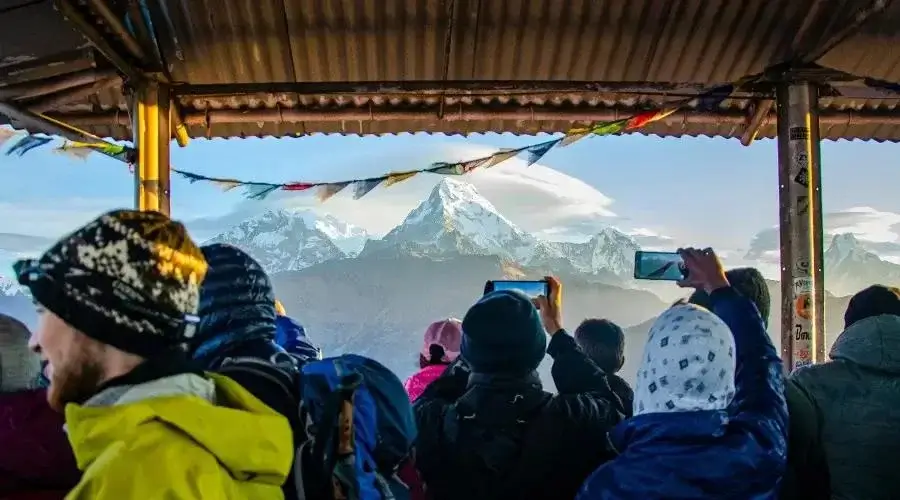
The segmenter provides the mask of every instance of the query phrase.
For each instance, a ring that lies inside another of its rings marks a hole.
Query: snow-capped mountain
[[[584,243],[564,243],[543,241],[522,230],[504,216],[470,184],[450,178],[444,178],[435,187],[428,198],[410,213],[401,224],[388,233],[382,240],[369,240],[361,256],[417,255],[435,258],[448,254],[496,256],[528,266],[593,274],[610,273],[624,278],[632,274],[634,251],[639,247],[632,238],[613,228],[607,228]]]
[[[900,265],[883,260],[874,253],[866,250],[852,233],[835,235],[824,255],[825,285],[828,290],[837,295],[849,295],[873,284],[881,284],[891,286],[900,286]]]
[[[6,296],[25,295],[24,291],[20,285],[14,281],[10,279],[0,275],[0,296]]]
[[[579,271],[590,274],[596,274],[607,272],[623,278],[633,277],[634,259],[634,253],[641,248],[632,237],[612,227],[606,227],[585,243],[555,243],[572,265]]]
[[[282,209],[268,211],[260,215],[246,220],[229,230],[210,239],[208,243],[228,243],[243,249],[260,262],[269,273],[301,269],[327,261],[355,255],[359,252],[366,236],[364,231],[328,215],[322,215],[306,210],[292,210]]]
[[[538,240],[518,227],[506,218],[470,184],[446,177],[437,184],[428,198],[410,213],[401,224],[393,229],[381,240],[368,242],[361,255],[366,256],[391,250],[420,255],[437,256],[452,253],[464,255],[495,255],[518,262],[527,262],[533,257]]]

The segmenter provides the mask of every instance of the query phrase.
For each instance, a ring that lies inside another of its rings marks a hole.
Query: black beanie
[[[881,285],[873,285],[855,294],[850,300],[845,313],[845,328],[849,328],[852,324],[869,317],[888,314],[891,315],[900,315],[900,289]]]
[[[464,317],[462,326],[463,332],[461,347],[461,354],[475,373],[494,374],[524,375],[535,370],[543,359],[546,351],[546,333],[542,325],[539,314],[528,296],[520,292],[512,290],[502,290],[487,294],[471,307]]]

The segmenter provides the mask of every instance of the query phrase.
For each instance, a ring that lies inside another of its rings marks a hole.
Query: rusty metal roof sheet
[[[855,17],[862,0],[518,0],[254,0],[160,0],[152,15],[155,27],[168,35],[159,43],[173,82],[191,85],[282,82],[331,82],[417,80],[482,80],[723,83],[760,71],[793,55],[816,49]],[[596,114],[623,115],[665,102],[665,96],[616,94],[595,92],[517,95],[486,90],[481,96],[359,95],[298,95],[287,92],[236,96],[180,96],[192,137],[292,136],[316,133],[379,134],[422,131],[461,134],[485,132],[537,133],[568,130],[574,120],[547,111],[577,109]],[[0,82],[4,61],[28,57],[39,58],[83,46],[84,41],[50,9],[50,1],[5,0],[28,5],[7,11],[0,5]],[[861,76],[900,82],[900,2],[892,2],[883,13],[818,60],[820,64]],[[823,137],[900,141],[899,100],[828,97],[821,100]],[[740,137],[752,99],[728,99],[716,111],[719,121],[680,112],[639,132],[667,136],[696,135]],[[98,135],[129,138],[128,117],[121,89],[109,89],[85,101],[58,109]],[[220,122],[203,118],[209,110],[234,110],[248,115],[264,108],[306,119]],[[28,27],[48,37],[17,37],[18,42],[7,46],[8,27],[27,34]],[[856,120],[841,110],[854,110],[884,119]],[[774,136],[774,119],[761,128],[759,137]],[[496,119],[489,111],[503,109]],[[341,109],[349,119],[334,116]]]

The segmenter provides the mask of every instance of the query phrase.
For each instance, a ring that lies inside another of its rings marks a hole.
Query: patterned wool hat
[[[732,400],[735,392],[734,377],[736,363],[734,355],[735,344],[732,333],[727,325],[716,315],[704,308],[691,304],[677,304],[666,311],[656,320],[650,331],[634,391],[634,414],[681,412],[725,409]]]
[[[181,347],[195,333],[200,284],[204,278],[207,266],[200,250],[187,234],[183,225],[157,212],[118,210],[105,214],[57,242],[38,259],[18,261],[14,266],[20,284],[28,288],[36,301],[82,333],[124,351],[146,357]]]

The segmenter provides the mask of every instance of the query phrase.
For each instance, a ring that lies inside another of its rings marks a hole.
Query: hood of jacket
[[[207,374],[208,379],[194,374],[180,374],[137,385],[112,387],[94,396],[83,405],[69,404],[66,408],[66,425],[79,469],[85,470],[110,447],[141,434],[143,425],[159,422],[187,436],[196,444],[214,456],[217,462],[237,481],[252,482],[279,485],[285,481],[293,457],[292,436],[288,422],[232,380],[221,375]]]
[[[58,498],[77,484],[80,474],[76,467],[72,451],[63,428],[63,416],[50,408],[46,400],[46,390],[29,390],[20,392],[0,394],[0,478],[0,498],[9,498],[18,493],[45,491],[60,491]]]
[[[696,499],[703,498],[740,499],[776,498],[778,480],[783,473],[784,457],[774,456],[749,435],[733,430],[726,410],[671,413],[653,413],[636,416],[618,425],[610,434],[610,443],[619,456],[601,467],[587,480],[577,498],[581,500],[604,499]]]
[[[842,359],[864,367],[896,374],[900,373],[900,316],[892,315],[880,315],[867,318],[856,322],[842,332],[835,341],[830,352],[831,359]]]
[[[289,317],[285,316],[276,316],[276,333],[275,342],[286,351],[299,359],[302,364],[311,360],[318,360],[322,359],[322,353],[319,347],[312,343],[307,336],[304,328],[301,324]]]
[[[200,322],[191,343],[192,356],[205,369],[211,364],[204,361],[219,358],[219,353],[229,350],[233,345],[255,339],[275,340],[275,295],[270,279],[261,265],[246,253],[230,245],[222,244],[211,244],[201,248],[209,268],[201,287],[198,314]]]
[[[411,376],[405,381],[404,386],[409,396],[410,401],[413,402],[422,394],[429,385],[440,377],[448,367],[448,365],[437,364],[426,366]]]

